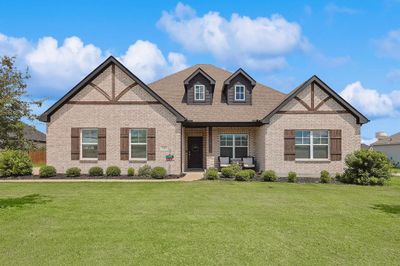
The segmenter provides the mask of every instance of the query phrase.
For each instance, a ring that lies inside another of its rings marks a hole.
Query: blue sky
[[[400,0],[372,1],[252,1],[198,1],[141,1],[136,3],[132,1],[39,1],[30,3],[16,0],[0,2],[0,10],[6,11],[0,17],[0,55],[16,55],[19,67],[28,67],[32,77],[29,81],[29,93],[34,98],[47,98],[46,104],[36,112],[41,112],[59,98],[110,54],[114,55],[143,80],[148,82],[196,63],[210,63],[231,70],[242,67],[258,81],[287,93],[315,73],[369,118],[371,122],[362,127],[362,139],[372,141],[375,132],[383,130],[390,134],[400,131],[400,18]],[[44,126],[36,122],[36,126],[43,130]]]

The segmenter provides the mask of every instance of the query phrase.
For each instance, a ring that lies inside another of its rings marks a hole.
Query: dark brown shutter
[[[71,160],[79,160],[80,158],[80,128],[71,128]]]
[[[98,160],[106,160],[106,128],[98,128]]]
[[[330,149],[331,161],[340,161],[342,158],[342,146],[341,148],[342,137],[341,130],[330,130]]]
[[[120,159],[123,160],[129,160],[129,128],[121,128],[120,131]]]
[[[147,133],[147,160],[150,161],[155,161],[156,159],[156,132],[155,128],[148,128]]]
[[[294,161],[295,159],[295,130],[284,130],[284,160],[287,161]]]

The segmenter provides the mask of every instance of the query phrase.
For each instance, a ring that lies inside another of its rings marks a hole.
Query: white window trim
[[[148,134],[148,130],[145,128],[130,128],[129,131],[129,160],[136,161],[147,161],[148,145],[147,138]],[[146,142],[144,143],[132,143],[131,140],[131,134],[132,130],[145,130],[146,132]],[[131,151],[132,145],[143,145],[145,144],[146,146],[146,157],[144,158],[132,158],[132,154]]]
[[[321,129],[317,129],[311,130],[305,129],[303,130],[297,130],[300,131],[310,131],[310,144],[295,144],[295,146],[310,146],[310,158],[295,158],[295,161],[330,161],[330,134],[329,130]],[[327,131],[328,133],[328,138],[327,136],[328,142],[327,144],[314,144],[313,137],[314,130],[315,131]],[[317,146],[328,146],[328,152],[327,150],[328,156],[327,158],[314,158],[314,151],[313,147],[314,145]]]
[[[247,156],[249,156],[249,143],[250,139],[249,138],[249,134],[241,133],[222,133],[224,134],[220,134],[219,139],[220,143],[218,144],[220,145],[219,150],[220,155],[221,153],[221,148],[224,147],[228,147],[233,149],[233,153],[232,151],[233,156],[232,159],[238,159],[240,158],[236,158],[235,149],[237,147],[246,147],[247,149]],[[236,146],[235,141],[235,136],[238,135],[246,135],[247,137],[247,146]],[[232,146],[222,146],[221,143],[221,136],[223,135],[232,135],[233,137],[233,141]]]
[[[97,161],[98,159],[98,157],[92,158],[84,158],[83,155],[83,145],[93,145],[96,143],[83,143],[83,131],[86,130],[97,130],[97,135],[98,133],[98,128],[82,128],[80,131],[80,160],[90,160]],[[98,134],[97,137],[97,152],[98,150],[98,144],[99,146],[98,139]]]
[[[246,101],[246,92],[245,94],[246,89],[244,85],[240,84],[241,85],[235,85],[234,88],[234,100],[237,101],[242,102]],[[240,88],[238,87],[243,88],[243,99],[238,99],[237,96],[237,89]]]
[[[194,87],[194,100],[197,101],[205,101],[205,85],[199,84],[195,84]],[[200,94],[202,97],[198,99],[196,98],[197,94],[196,91],[197,87],[199,89],[201,89]]]

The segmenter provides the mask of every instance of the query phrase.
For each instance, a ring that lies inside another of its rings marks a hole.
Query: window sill
[[[318,163],[328,163],[332,161],[328,159],[295,159],[295,162],[303,162]]]
[[[129,163],[147,163],[147,160],[129,160]]]
[[[78,162],[83,163],[97,163],[98,161],[98,159],[82,159]]]

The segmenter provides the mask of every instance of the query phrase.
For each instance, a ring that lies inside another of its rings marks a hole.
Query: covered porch
[[[206,169],[210,167],[219,167],[219,156],[230,157],[230,161],[235,161],[239,162],[244,157],[252,157],[257,167],[257,161],[261,159],[260,145],[262,146],[265,144],[257,143],[257,139],[263,140],[260,137],[260,124],[256,122],[252,123],[192,123],[183,124],[182,145],[182,164],[184,171],[197,171]]]

